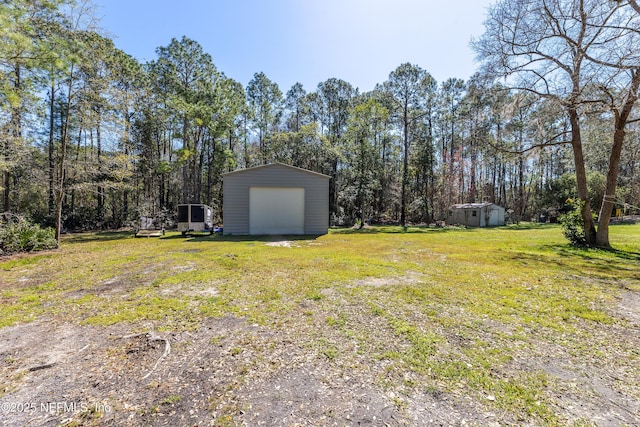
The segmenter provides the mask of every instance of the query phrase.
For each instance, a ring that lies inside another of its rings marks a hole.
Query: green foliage
[[[386,107],[373,97],[365,97],[350,108],[346,131],[347,142],[344,147],[343,156],[353,167],[344,172],[344,187],[339,198],[340,205],[348,219],[345,223],[352,224],[354,219],[360,228],[367,218],[371,218],[374,213],[375,194],[380,188],[382,164],[377,145],[379,141],[387,137],[388,133],[384,125],[389,118],[389,111]]]
[[[14,217],[4,223],[0,223],[0,255],[21,252],[37,251],[47,249],[52,249],[57,247],[57,243],[54,230],[50,228],[42,229],[39,225],[30,223],[25,219],[21,217]]]
[[[582,215],[582,210],[584,206],[584,201],[577,199],[567,199],[565,207],[566,205],[567,212],[560,216],[559,220],[562,226],[563,233],[572,245],[578,246],[582,246],[586,245],[586,240],[584,226],[584,221]]]
[[[280,121],[282,113],[282,107],[284,102],[281,91],[276,83],[269,80],[265,74],[261,72],[255,74],[252,80],[248,83],[247,90],[247,103],[249,111],[249,116],[257,132],[257,136],[260,154],[264,163],[272,161],[271,153],[277,153],[277,151],[270,146],[270,139],[274,135]]]
[[[558,178],[550,181],[538,195],[538,203],[541,208],[559,208],[563,207],[568,199],[572,199],[577,195],[576,177],[572,174],[564,174]],[[593,210],[598,210],[603,197],[605,185],[606,177],[603,173],[597,171],[593,171],[587,174],[587,185]]]
[[[568,199],[575,197],[577,191],[576,188],[576,180],[574,174],[565,174],[548,182],[542,190],[538,194],[538,203],[541,208],[562,208]]]
[[[239,168],[277,161],[330,175],[330,203],[331,224],[348,224],[369,219],[374,223],[431,223],[445,220],[448,206],[455,202],[490,201],[511,209],[522,221],[546,213],[555,219],[555,211],[577,192],[570,146],[556,145],[556,138],[567,133],[563,110],[552,102],[536,102],[521,91],[511,92],[479,73],[466,81],[454,78],[438,83],[425,70],[408,62],[400,65],[370,92],[362,92],[347,81],[331,77],[309,92],[298,82],[286,94],[261,71],[245,86],[218,71],[211,56],[197,41],[182,37],[156,49],[157,57],[144,65],[120,50],[91,23],[99,24],[88,8],[74,8],[72,0],[16,0],[0,3],[0,110],[0,126],[9,137],[0,148],[0,187],[6,188],[5,211],[18,212],[40,223],[52,221],[60,206],[65,228],[74,229],[117,228],[137,219],[135,213],[145,210],[150,216],[163,209],[174,214],[176,205],[190,199],[220,207],[223,194],[221,174]],[[582,133],[589,194],[594,212],[599,209],[608,167],[611,114],[590,114]],[[628,136],[623,149],[617,197],[632,206],[638,206],[638,140]],[[59,160],[65,145],[65,188],[48,179],[61,176]],[[552,145],[531,152],[525,141],[553,141]],[[54,187],[65,192],[55,192],[65,203],[54,203]],[[525,149],[528,158],[506,153]]]

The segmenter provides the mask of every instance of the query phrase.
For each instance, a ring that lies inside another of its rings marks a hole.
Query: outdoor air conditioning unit
[[[201,231],[212,233],[214,232],[213,222],[213,209],[209,206],[202,204],[184,204],[182,205],[178,205],[178,230],[184,235],[190,232],[203,232]]]

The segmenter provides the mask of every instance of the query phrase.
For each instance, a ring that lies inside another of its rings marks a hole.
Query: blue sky
[[[155,48],[169,44],[171,39],[186,36],[200,43],[205,51],[211,55],[216,66],[228,76],[246,85],[256,72],[264,72],[285,93],[298,81],[309,92],[314,91],[319,83],[333,77],[345,80],[362,91],[372,90],[376,83],[384,82],[391,71],[407,61],[425,69],[440,83],[451,77],[467,79],[475,72],[474,54],[469,47],[470,39],[482,35],[487,8],[496,0],[461,0],[449,2],[438,0],[146,0],[94,0],[101,26],[114,40],[116,46],[141,61],[155,60]]]

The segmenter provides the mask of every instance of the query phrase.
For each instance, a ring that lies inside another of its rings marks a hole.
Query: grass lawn
[[[611,226],[612,251],[574,248],[567,245],[558,226],[524,224],[492,229],[455,229],[376,227],[363,230],[335,230],[317,238],[264,238],[209,236],[185,238],[174,232],[160,238],[134,238],[132,233],[94,233],[65,236],[60,250],[0,258],[0,334],[43,321],[95,331],[153,332],[172,339],[172,354],[157,362],[159,376],[174,358],[188,354],[187,335],[194,340],[208,322],[236,319],[244,324],[234,335],[221,329],[205,341],[228,360],[243,354],[247,356],[230,383],[206,397],[206,410],[215,425],[238,425],[248,420],[267,422],[265,404],[249,391],[259,382],[280,379],[295,366],[320,382],[320,388],[335,400],[333,409],[305,412],[308,425],[324,425],[327,418],[337,425],[351,425],[357,420],[341,417],[344,402],[329,393],[332,388],[354,393],[347,378],[355,378],[377,394],[370,399],[373,412],[388,404],[394,413],[383,422],[390,425],[429,425],[429,420],[442,423],[484,425],[632,425],[640,419],[640,225]],[[5,385],[0,394],[3,404],[24,395],[35,376],[49,373],[24,369],[28,356],[16,350],[20,341],[0,347],[0,369]],[[133,426],[141,419],[150,424],[160,424],[157,414],[185,411],[186,396],[177,387],[137,403]],[[74,414],[69,418],[77,425],[96,425],[107,419],[120,422],[129,406],[108,389],[111,413]],[[96,359],[114,357],[130,363],[130,353],[118,353],[113,340],[108,350],[93,353]],[[163,382],[152,375],[145,384],[146,391]],[[293,409],[289,425],[306,425]],[[65,414],[45,414],[61,421]],[[270,359],[275,352],[282,356],[276,361]]]

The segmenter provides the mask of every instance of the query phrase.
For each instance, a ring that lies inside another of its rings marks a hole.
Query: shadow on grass
[[[412,225],[407,227],[388,225],[370,226],[360,229],[349,227],[334,227],[329,229],[329,234],[408,234],[429,233],[464,232],[473,233],[483,229],[522,230],[543,229],[557,227],[557,224],[520,223],[516,225],[483,228],[459,226],[447,226],[441,227],[429,225]],[[314,240],[322,235],[251,236],[247,235],[225,236],[220,233],[211,234],[207,232],[200,233],[196,232],[183,235],[172,230],[168,230],[166,235],[158,237],[145,237],[150,239],[173,240],[218,241],[237,241],[241,242],[252,241],[258,241],[269,242],[287,240]],[[135,237],[135,233],[131,231],[104,231],[100,232],[92,232],[70,233],[63,236],[64,241],[76,243],[85,242],[110,241],[121,240]]]
[[[470,232],[474,232],[478,230],[477,228],[472,228],[453,226],[440,227],[423,225],[425,226],[409,226],[405,227],[399,226],[377,226],[365,227],[360,229],[351,227],[339,228],[330,228],[330,234],[408,234],[431,233],[440,233],[456,231]]]
[[[518,224],[511,224],[500,228],[508,230],[519,231],[525,231],[541,229],[545,229],[558,228],[561,224],[547,223],[522,222]]]
[[[168,231],[164,236],[154,237],[141,237],[140,240],[150,239],[167,240],[181,240],[187,242],[253,242],[251,241],[270,243],[268,242],[307,240],[315,240],[323,235],[280,235],[258,236],[245,235],[225,236],[220,233],[211,234],[207,232],[198,233],[196,232],[183,235],[181,233],[173,231]],[[76,243],[124,240],[135,238],[135,233],[131,231],[119,231],[117,232],[92,232],[68,234],[63,237],[64,241],[71,243]]]
[[[219,233],[212,234],[203,234],[193,233],[185,236],[178,234],[164,236],[159,239],[162,240],[183,240],[186,242],[200,243],[211,242],[260,242],[267,243],[271,242],[288,241],[315,240],[323,235],[273,235],[263,236],[241,235],[223,235]]]
[[[482,230],[496,230],[519,231],[527,231],[539,229],[546,229],[557,228],[559,224],[545,224],[526,222],[502,226],[482,227],[450,226],[418,225],[414,225],[405,227],[399,226],[372,226],[359,229],[351,227],[339,228],[332,228],[330,233],[337,234],[388,234],[417,233],[434,233],[459,232],[466,232],[471,233],[478,232]]]
[[[132,238],[134,237],[134,233],[130,231],[106,231],[104,232],[95,232],[77,233],[67,234],[63,236],[63,241],[68,242],[77,243],[86,242],[109,241],[122,240]]]
[[[201,239],[204,238],[210,238],[216,236],[209,233],[189,233],[184,235],[180,233],[171,232],[163,236],[156,238],[162,240],[187,240],[195,238]]]
[[[513,260],[535,264],[540,264],[541,268],[545,266],[553,265],[565,271],[579,276],[593,274],[597,272],[604,273],[609,276],[624,276],[628,274],[634,275],[638,271],[637,262],[640,258],[640,252],[611,249],[574,247],[568,244],[549,244],[540,246],[543,252],[538,254],[517,252],[508,257]]]
[[[556,244],[552,245],[546,245],[544,248],[557,253],[563,256],[568,256],[579,257],[587,261],[595,262],[600,261],[609,262],[611,258],[629,261],[635,261],[640,260],[640,252],[634,251],[628,251],[611,248],[594,248],[573,246],[569,244]],[[607,259],[602,258],[603,255],[608,255]]]

